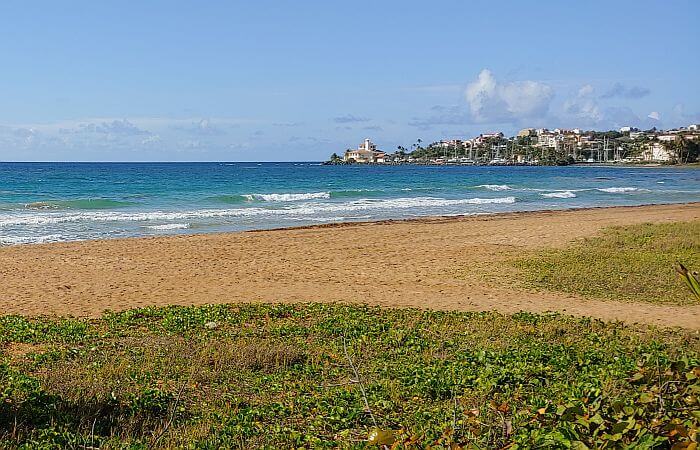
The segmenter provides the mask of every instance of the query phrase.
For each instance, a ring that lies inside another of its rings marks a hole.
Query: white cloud
[[[170,126],[173,130],[183,131],[188,134],[199,136],[218,136],[227,134],[221,124],[215,124],[212,120],[204,118],[196,122],[194,122],[184,125],[178,122]],[[238,125],[232,124],[222,124],[230,128]]]
[[[565,101],[564,106],[564,112],[574,117],[581,126],[594,126],[599,124],[603,118],[603,114],[594,96],[595,90],[589,83],[581,87],[574,98]]]
[[[553,89],[545,83],[534,81],[519,81],[503,83],[498,82],[491,71],[483,69],[475,80],[466,87],[465,95],[472,118],[478,122],[503,123],[517,123],[523,120],[540,118],[546,115],[554,95]]]
[[[126,119],[120,120],[105,121],[100,123],[79,123],[76,127],[59,129],[59,133],[72,134],[79,134],[83,133],[98,134],[117,136],[142,136],[152,134],[148,131],[138,127]]]
[[[613,105],[609,106],[601,106],[597,100],[602,97],[597,95],[594,88],[588,83],[580,87],[576,94],[564,102],[563,109],[564,114],[560,120],[568,126],[588,127],[596,129],[613,129],[625,126],[634,126],[644,128],[659,127],[661,117],[658,112],[652,112],[647,117],[637,115],[630,107]]]
[[[162,140],[159,135],[151,135],[141,140],[141,145],[147,146],[150,145],[154,145],[158,144],[162,142]]]

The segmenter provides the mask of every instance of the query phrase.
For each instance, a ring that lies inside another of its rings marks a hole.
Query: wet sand
[[[577,238],[593,235],[605,226],[700,219],[700,203],[691,204],[514,213],[494,215],[343,224],[268,231],[28,245],[0,248],[0,313],[32,315],[50,314],[98,317],[105,309],[119,310],[150,305],[189,305],[236,302],[345,302],[397,307],[413,307],[467,311],[496,310],[506,313],[555,311],[610,320],[700,329],[700,306],[671,306],[586,299],[571,295],[546,292],[517,291],[496,287],[471,274],[470,267],[486,265],[522,249],[561,246]]]

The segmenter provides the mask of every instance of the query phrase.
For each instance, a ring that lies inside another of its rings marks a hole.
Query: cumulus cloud
[[[360,117],[351,114],[346,114],[348,115],[339,116],[332,119],[336,123],[342,123],[340,124],[349,123],[370,122],[370,118]]]
[[[197,122],[193,122],[188,125],[175,125],[171,128],[178,130],[183,131],[189,134],[197,136],[218,136],[227,134],[221,127],[215,125],[208,119],[202,119]]]
[[[594,96],[595,89],[589,84],[582,86],[574,97],[566,100],[563,107],[566,114],[570,115],[583,126],[593,126],[599,124],[603,118],[603,114]]]
[[[73,128],[61,128],[58,133],[69,134],[78,134],[82,133],[121,136],[143,136],[151,134],[150,131],[142,129],[138,127],[126,119],[121,120],[106,121],[99,123],[81,123]]]
[[[647,88],[636,86],[630,86],[628,87],[619,82],[614,84],[611,88],[601,95],[601,98],[608,99],[615,98],[636,99],[644,97],[650,94],[650,90]]]
[[[159,144],[163,141],[162,140],[159,135],[151,135],[141,140],[141,145],[147,146],[151,146]]]
[[[155,117],[142,117],[133,119],[119,118],[86,118],[78,120],[67,120],[58,122],[15,125],[0,125],[0,160],[39,159],[60,159],[61,155],[74,155],[67,158],[92,159],[106,158],[111,160],[132,159],[135,154],[135,159],[167,157],[169,152],[186,152],[191,151],[199,155],[205,152],[224,151],[231,140],[229,136],[232,129],[247,121],[243,119],[217,118],[212,120],[206,119]],[[261,123],[250,119],[246,123]]]
[[[499,82],[490,70],[484,68],[475,80],[466,87],[465,95],[472,118],[477,122],[498,123],[516,123],[528,119],[541,118],[547,114],[554,95],[553,89],[545,83],[534,81]]]
[[[672,114],[675,120],[683,125],[700,123],[700,111],[687,112],[684,104],[679,103],[675,105],[672,111]]]
[[[31,128],[0,126],[0,144],[4,147],[27,147],[37,142],[40,137],[37,132],[37,131]]]
[[[653,112],[645,117],[640,117],[630,107],[614,105],[608,106],[600,106],[598,99],[605,97],[596,95],[595,89],[589,84],[581,86],[575,95],[564,102],[563,109],[564,116],[559,119],[570,126],[588,127],[602,129],[612,129],[627,126],[633,126],[645,128],[659,127],[661,118],[659,112]]]

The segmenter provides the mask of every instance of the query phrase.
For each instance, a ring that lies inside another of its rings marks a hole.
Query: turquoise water
[[[75,240],[262,229],[334,222],[408,218],[435,215],[485,214],[498,212],[700,201],[700,170],[688,168],[581,167],[359,166],[324,166],[312,163],[0,163],[0,245]]]

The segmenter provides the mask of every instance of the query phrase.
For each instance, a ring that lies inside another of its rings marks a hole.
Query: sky
[[[474,137],[482,132],[501,131],[510,135],[525,127],[613,129],[623,126],[671,128],[700,122],[700,3],[696,1],[442,1],[206,1],[4,1],[0,3],[0,161],[309,161],[325,159],[370,138],[385,152],[421,141]]]

